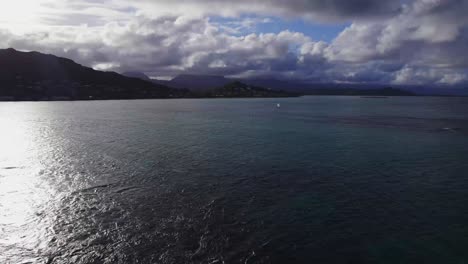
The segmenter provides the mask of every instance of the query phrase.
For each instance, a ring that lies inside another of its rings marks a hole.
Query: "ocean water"
[[[353,97],[318,97],[278,99],[219,99],[0,103],[0,263],[345,263],[432,263],[459,264],[468,262],[468,98],[407,97],[380,99]]]

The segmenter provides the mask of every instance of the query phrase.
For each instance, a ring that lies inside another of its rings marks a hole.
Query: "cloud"
[[[419,0],[404,6],[402,12],[397,16],[377,21],[355,22],[341,33],[331,44],[327,54],[328,60],[352,63],[361,63],[370,61],[381,60],[407,65],[395,76],[394,83],[448,83],[452,84],[467,81],[461,76],[466,76],[468,64],[468,55],[464,50],[468,45],[468,19],[465,14],[468,9],[468,1],[462,0]]]
[[[18,31],[11,27],[0,28],[0,47],[12,47],[24,50],[36,50],[70,58],[82,64],[105,70],[126,71],[141,71],[151,76],[174,76],[181,73],[210,74],[247,77],[265,77],[301,79],[316,82],[385,83],[406,84],[457,85],[468,83],[468,56],[465,50],[468,45],[468,20],[464,14],[468,9],[468,0],[456,0],[372,1],[368,0],[343,1],[339,0],[325,1],[297,0],[236,1],[190,0],[181,1],[69,0],[62,1],[41,0],[42,23],[28,30]],[[285,30],[277,33],[267,33],[255,32],[255,25],[274,22],[263,15],[286,17],[298,16],[319,21],[353,20],[331,43],[316,40],[304,33]],[[208,15],[214,13],[235,16],[226,20],[211,19]]]
[[[211,15],[236,16],[244,13],[293,17],[295,18],[300,17],[308,19],[318,19],[324,21],[329,21],[368,18],[393,15],[400,11],[400,4],[396,1],[364,0],[286,0],[245,0],[229,1],[207,0],[187,0],[183,1],[161,0],[157,1],[143,0],[134,1],[134,5],[139,7],[152,13],[157,12],[170,12],[187,14],[189,12],[194,14]]]
[[[462,71],[442,69],[437,69],[426,67],[416,67],[407,66],[396,73],[393,83],[400,84],[427,85],[427,84],[438,85],[449,85],[464,84],[468,83],[468,71]]]
[[[374,22],[355,22],[338,36],[332,45],[330,56],[336,59],[351,61],[362,61],[379,58],[390,58],[402,60],[418,60],[440,64],[450,63],[453,58],[447,59],[451,52],[457,53],[461,50],[457,48],[466,44],[467,38],[468,19],[465,14],[468,9],[468,1],[452,0],[418,0],[410,5],[406,5],[400,15],[387,19]],[[460,64],[457,59],[453,64]],[[426,56],[430,53],[436,56]]]
[[[37,32],[18,36],[3,30],[0,46],[5,47],[11,46],[24,50],[37,50],[71,58],[85,65],[89,65],[101,69],[111,69],[119,71],[138,70],[157,76],[175,75],[184,72],[196,73],[239,74],[248,71],[279,71],[294,70],[298,63],[297,47],[313,41],[302,33],[286,31],[275,34],[251,34],[240,36],[229,35],[218,28],[206,18],[197,18],[181,16],[165,16],[152,19],[141,16],[128,23],[123,24],[115,23],[109,23],[101,27],[61,27],[45,32]]]

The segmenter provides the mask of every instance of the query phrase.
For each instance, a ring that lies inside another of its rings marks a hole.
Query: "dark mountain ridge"
[[[188,92],[170,88],[166,86],[156,84],[136,78],[129,78],[113,72],[102,72],[80,65],[69,59],[44,54],[37,52],[22,52],[12,49],[0,50],[0,97],[13,100],[43,100],[66,99],[86,100],[93,99],[130,99],[183,97]]]

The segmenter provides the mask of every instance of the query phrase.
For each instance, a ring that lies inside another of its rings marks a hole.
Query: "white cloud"
[[[414,84],[458,84],[467,83],[468,56],[465,50],[468,45],[468,20],[464,14],[468,9],[468,0],[417,0],[395,5],[396,1],[357,0],[346,2],[341,0],[325,1],[296,0],[292,1],[272,0],[236,1],[190,0],[174,3],[174,1],[76,0],[55,1],[51,0],[40,0],[41,7],[37,25],[22,30],[0,23],[0,48],[12,47],[25,50],[36,50],[71,58],[82,64],[100,69],[122,71],[142,71],[151,76],[172,76],[183,73],[215,74],[237,76],[269,76],[329,82],[352,82]],[[343,20],[353,18],[357,19],[330,43],[315,40],[305,34],[286,30],[278,33],[255,33],[256,24],[273,22],[259,14],[285,16],[299,16],[315,19],[329,18]],[[206,14],[217,12],[229,15],[258,14],[220,22],[209,18]]]

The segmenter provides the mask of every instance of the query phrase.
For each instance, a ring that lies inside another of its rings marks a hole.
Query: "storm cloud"
[[[291,17],[301,17],[311,19],[318,19],[326,21],[337,20],[358,19],[372,17],[390,16],[399,13],[401,6],[398,1],[362,0],[330,0],[326,1],[322,0],[244,0],[230,1],[208,0],[189,0],[179,1],[163,0],[157,1],[141,0],[135,2],[135,6],[144,6],[153,12],[158,11],[150,7],[166,11],[188,11],[194,13],[201,14],[216,15],[220,14],[233,16],[245,13],[251,13],[267,15],[275,15]]]

